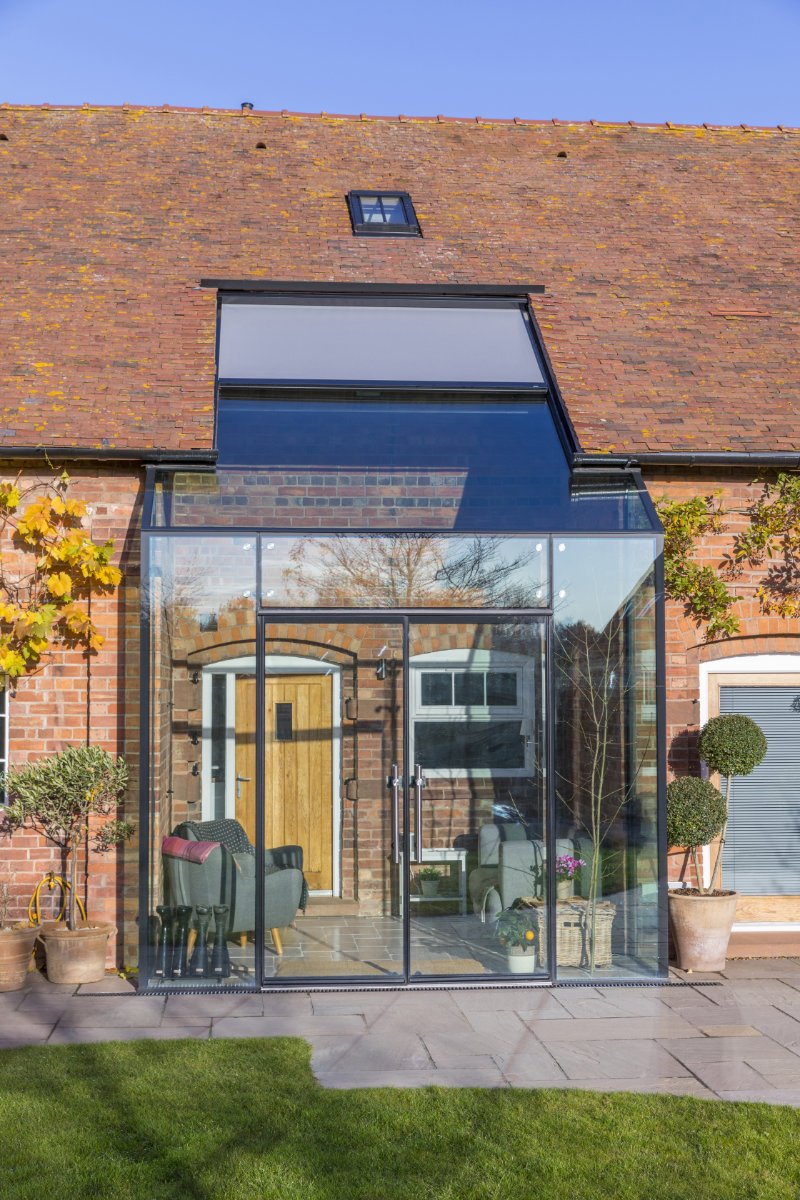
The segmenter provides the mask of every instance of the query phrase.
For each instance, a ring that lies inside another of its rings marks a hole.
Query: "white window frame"
[[[208,820],[213,816],[212,745],[211,710],[212,676],[222,674],[226,676],[225,751],[226,759],[225,814],[229,819],[235,817],[236,801],[236,675],[256,675],[255,654],[212,663],[203,668],[202,682],[201,819]],[[341,711],[341,667],[317,659],[294,655],[265,655],[265,674],[270,677],[285,674],[326,674],[332,677],[332,891],[312,890],[315,895],[339,895],[341,884],[340,838],[342,812],[341,779],[342,738]]]
[[[525,759],[523,767],[495,768],[424,768],[426,779],[490,779],[527,778],[533,774],[535,691],[535,665],[528,656],[489,650],[455,649],[418,654],[412,657],[409,664],[410,738],[411,761],[415,762],[415,730],[417,721],[461,722],[465,720],[490,722],[519,721],[525,742]],[[421,695],[423,672],[453,672],[474,671],[483,673],[497,671],[513,673],[517,676],[517,704],[512,706],[466,705],[423,705]]]

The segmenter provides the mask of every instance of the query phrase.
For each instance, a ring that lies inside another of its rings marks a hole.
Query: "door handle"
[[[393,763],[391,767],[391,773],[387,779],[387,785],[391,792],[391,820],[392,858],[393,864],[399,865],[400,859],[399,799],[400,777],[397,764]]]
[[[236,779],[236,797],[237,799],[241,798],[241,789],[240,784],[243,782],[249,782],[251,781],[250,777],[245,777],[237,774]]]
[[[417,864],[423,862],[423,827],[422,792],[426,782],[420,764],[415,764],[412,785],[415,791],[415,860]]]

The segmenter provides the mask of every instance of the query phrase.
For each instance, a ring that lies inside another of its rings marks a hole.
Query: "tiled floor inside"
[[[299,914],[294,924],[281,932],[284,953],[277,955],[268,932],[265,944],[264,973],[265,980],[403,978],[403,926],[399,916],[315,914],[313,900],[307,914]],[[412,918],[410,925],[410,977],[465,976],[509,977],[507,958],[490,923],[483,924],[475,914],[442,913]],[[234,974],[229,982],[254,984],[254,946],[251,938],[243,949],[233,940],[229,945]],[[621,974],[648,977],[647,965],[617,957],[614,967],[596,969],[594,978],[617,978]],[[530,976],[534,979],[547,979],[546,964],[538,961]],[[561,970],[562,977],[585,978],[586,969]]]

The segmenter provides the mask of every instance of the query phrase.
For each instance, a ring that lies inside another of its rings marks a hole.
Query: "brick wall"
[[[800,653],[800,626],[797,620],[764,615],[755,596],[755,589],[763,572],[745,566],[741,574],[729,587],[739,599],[735,609],[742,629],[736,637],[708,642],[692,620],[685,615],[680,603],[668,602],[666,608],[667,757],[669,776],[700,773],[697,749],[700,715],[699,672],[700,664],[742,655]],[[726,511],[725,532],[704,536],[697,549],[696,560],[716,568],[720,567],[736,533],[747,526],[746,510],[760,495],[761,485],[755,481],[756,470],[716,468],[712,470],[651,470],[646,473],[647,486],[654,499],[664,496],[678,500],[717,493]],[[672,852],[670,856],[670,879],[693,878],[691,866],[682,852]]]
[[[77,650],[57,649],[36,673],[10,684],[9,711],[9,763],[14,765],[88,741],[126,758],[131,774],[130,790],[120,813],[138,825],[138,761],[139,531],[142,478],[138,470],[126,468],[71,468],[71,496],[85,500],[92,510],[85,524],[95,541],[115,540],[114,561],[123,568],[123,582],[115,595],[92,600],[92,616],[107,643],[87,662]],[[80,892],[93,918],[115,922],[126,947],[120,954],[128,959],[135,940],[136,874],[137,838],[122,850],[89,857],[89,888]],[[13,917],[24,918],[31,893],[43,874],[51,869],[65,875],[59,850],[29,831],[21,831],[0,840],[0,873],[10,876]],[[57,893],[42,892],[42,915],[48,916]],[[22,474],[22,483],[48,478],[31,468]],[[0,477],[13,480],[20,467],[7,464]],[[108,962],[119,958],[112,946]],[[7,545],[1,548],[5,554],[14,550]]]

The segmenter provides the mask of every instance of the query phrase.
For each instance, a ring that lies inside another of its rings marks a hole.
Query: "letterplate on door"
[[[276,741],[280,742],[291,741],[293,737],[292,712],[292,703],[286,702],[280,702],[275,704],[275,735]]]

